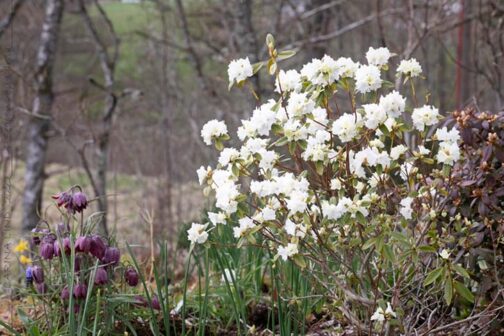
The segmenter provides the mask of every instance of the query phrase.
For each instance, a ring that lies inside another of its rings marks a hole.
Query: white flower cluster
[[[413,220],[421,217],[415,211],[425,211],[416,202],[426,195],[414,189],[419,183],[413,183],[419,170],[417,166],[423,160],[434,168],[444,165],[453,166],[460,158],[458,143],[460,137],[456,129],[439,128],[433,137],[426,139],[427,127],[436,126],[440,119],[439,109],[429,105],[407,108],[407,98],[398,91],[385,92],[381,73],[389,69],[388,61],[393,56],[387,48],[370,49],[366,54],[367,64],[362,65],[348,58],[334,59],[327,55],[320,59],[314,59],[299,70],[278,70],[275,83],[277,96],[256,108],[249,119],[242,120],[237,132],[240,146],[221,149],[217,167],[200,167],[198,177],[206,192],[214,191],[217,211],[208,213],[209,222],[215,226],[235,222],[232,226],[234,237],[241,241],[254,241],[253,235],[261,229],[262,237],[269,237],[279,259],[298,261],[302,258],[304,242],[321,239],[321,235],[337,240],[340,234],[351,235],[356,231],[353,223],[367,224],[377,214],[386,213],[395,220]],[[229,139],[226,124],[213,120],[204,125],[201,135],[206,144]],[[230,81],[242,81],[253,73],[247,59],[231,62],[229,70]],[[351,109],[340,111],[327,96],[341,89],[351,96]],[[415,60],[401,62],[397,71],[410,77],[418,76],[422,69]],[[192,243],[203,243],[207,238],[206,226],[195,225],[187,232]],[[412,149],[404,141],[403,132],[412,130],[404,115],[411,110],[412,127],[420,139]],[[380,321],[395,315],[389,305],[386,311],[376,311],[374,319]],[[384,188],[395,188],[393,192],[382,194]]]
[[[253,68],[248,58],[234,60],[229,64],[228,69],[228,75],[230,83],[239,83],[245,80],[253,75]]]

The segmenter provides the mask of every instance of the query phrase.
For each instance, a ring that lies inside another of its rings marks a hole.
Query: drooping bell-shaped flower
[[[120,252],[118,248],[114,247],[107,247],[105,251],[104,255],[101,261],[105,264],[109,265],[113,265],[113,266],[118,264],[120,260]]]
[[[68,300],[70,296],[70,294],[68,286],[65,286],[62,290],[60,296],[62,300]]]
[[[79,213],[83,211],[87,206],[88,203],[86,195],[82,192],[77,192],[72,195],[72,210]]]
[[[79,236],[76,240],[75,244],[75,248],[76,252],[82,252],[86,253],[90,251],[91,247],[92,240],[91,237],[87,236]]]
[[[125,279],[129,286],[133,287],[137,286],[137,285],[139,281],[139,276],[137,272],[133,267],[129,267],[124,273]]]
[[[76,299],[82,299],[86,297],[87,293],[87,288],[86,284],[80,283],[74,286],[73,294]]]
[[[42,267],[37,265],[32,267],[32,271],[33,279],[36,284],[39,284],[44,282],[44,272]]]
[[[108,281],[108,276],[107,272],[104,267],[98,267],[96,271],[94,282],[97,285],[103,285],[107,283]]]
[[[55,242],[55,238],[50,235],[46,235],[42,240],[39,249],[39,253],[42,258],[46,260],[49,260],[53,258],[55,254],[54,244]]]
[[[154,294],[152,297],[152,301],[151,299],[152,304],[152,308],[157,310],[161,310],[161,307],[160,302],[158,296]]]
[[[93,235],[91,238],[91,243],[89,252],[96,258],[101,260],[104,256],[106,248],[106,246],[102,239],[97,235]]]

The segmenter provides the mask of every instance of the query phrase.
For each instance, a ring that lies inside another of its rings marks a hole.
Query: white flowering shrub
[[[328,55],[305,64],[300,70],[280,70],[278,62],[294,53],[277,51],[273,38],[269,35],[267,42],[270,59],[253,65],[246,59],[231,62],[228,69],[230,85],[241,84],[265,65],[274,79],[272,98],[254,110],[250,119],[244,120],[237,131],[240,146],[224,148],[223,143],[230,137],[223,122],[211,120],[203,127],[202,136],[206,144],[213,142],[220,152],[217,167],[201,167],[197,173],[206,195],[214,194],[216,211],[208,213],[209,223],[195,224],[188,232],[192,244],[209,244],[220,226],[232,226],[236,247],[257,246],[269,252],[267,264],[294,263],[310,280],[312,291],[323,295],[332,304],[331,309],[349,323],[361,328],[384,330],[384,324],[403,333],[445,318],[456,304],[458,316],[464,316],[474,301],[475,282],[471,280],[453,232],[468,234],[461,214],[445,212],[447,191],[445,187],[453,168],[463,157],[458,129],[448,127],[436,128],[441,119],[438,109],[415,92],[415,81],[421,80],[422,67],[415,59],[399,60],[386,48],[368,49],[365,65],[344,57],[334,59]],[[395,71],[406,89],[402,92],[390,89],[394,85],[386,80],[386,72]],[[217,236],[213,243],[220,244]]]

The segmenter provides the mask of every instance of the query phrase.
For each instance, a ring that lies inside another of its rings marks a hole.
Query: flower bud
[[[95,257],[99,259],[102,259],[105,253],[106,247],[106,246],[101,238],[97,235],[93,235],[91,238],[91,243],[89,252]]]
[[[133,287],[137,286],[137,285],[139,281],[139,276],[137,272],[134,268],[130,267],[125,271],[124,277],[125,275],[125,279],[129,286]]]
[[[104,267],[98,267],[96,271],[94,282],[97,285],[103,285],[107,283],[108,281],[108,276],[107,272]]]
[[[87,287],[86,285],[82,283],[81,285],[81,283],[74,286],[73,294],[76,299],[82,299],[86,297],[87,293]]]
[[[120,252],[118,248],[112,247],[108,247],[105,251],[104,255],[101,261],[105,264],[116,265],[119,263],[120,259]]]
[[[44,275],[43,268],[37,265],[32,267],[32,271],[33,279],[36,284],[39,284],[44,282]]]

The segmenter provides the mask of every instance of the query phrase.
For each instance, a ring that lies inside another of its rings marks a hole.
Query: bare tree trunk
[[[10,10],[5,17],[0,20],[0,38],[1,38],[3,34],[10,25],[12,22],[23,2],[23,0],[15,0],[15,1],[11,3]]]
[[[46,5],[45,17],[42,29],[41,39],[37,55],[37,61],[35,76],[35,98],[33,102],[32,114],[29,121],[28,128],[28,135],[26,155],[25,187],[23,195],[23,209],[22,230],[27,231],[33,228],[39,220],[39,216],[41,207],[43,187],[45,176],[44,170],[48,141],[48,137],[47,133],[51,125],[51,109],[53,101],[52,82],[52,75],[59,32],[64,6],[64,0],[47,0]]]
[[[107,187],[107,178],[110,137],[112,129],[114,113],[116,109],[118,99],[113,90],[115,79],[114,75],[118,54],[119,40],[115,32],[112,24],[105,12],[97,0],[94,3],[105,23],[112,37],[112,53],[110,54],[105,44],[99,35],[98,31],[89,14],[85,5],[84,0],[79,0],[80,11],[87,29],[91,36],[97,52],[104,78],[104,84],[100,84],[94,80],[90,81],[105,93],[105,103],[100,128],[100,132],[97,139],[98,145],[96,151],[97,160],[96,173],[96,180],[93,176],[90,170],[86,170],[90,179],[96,182],[92,182],[95,194],[98,199],[98,209],[103,215],[99,228],[102,234],[108,235],[107,218],[108,210]]]

